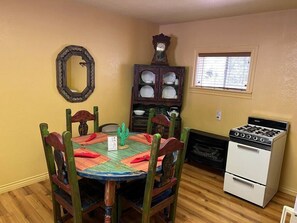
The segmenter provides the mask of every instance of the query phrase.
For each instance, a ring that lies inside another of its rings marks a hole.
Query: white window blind
[[[197,57],[196,69],[195,76],[195,86],[198,87],[213,88],[228,89],[244,91],[247,90],[248,83],[249,77],[251,53],[249,52],[229,52],[227,53],[199,53]]]

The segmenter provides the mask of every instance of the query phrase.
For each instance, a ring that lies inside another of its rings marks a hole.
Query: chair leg
[[[73,223],[82,223],[82,212],[80,212],[78,211],[74,213],[73,219]]]
[[[151,223],[151,218],[147,213],[146,215],[143,211],[142,216],[142,223]]]
[[[53,201],[53,211],[54,219],[54,223],[62,223],[61,207],[59,203],[55,201]]]
[[[169,221],[172,223],[176,222],[175,221],[176,209],[177,203],[175,202],[170,205],[169,214]]]

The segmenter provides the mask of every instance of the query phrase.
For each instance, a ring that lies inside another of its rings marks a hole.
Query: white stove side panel
[[[230,173],[252,181],[257,182],[261,184],[266,185],[268,176],[269,165],[270,163],[271,151],[261,149],[241,144],[235,142],[229,141],[228,154],[227,156],[226,171]]]
[[[268,186],[271,193],[275,194],[278,190],[282,167],[284,153],[286,141],[286,135],[282,135],[284,136],[280,138],[273,143],[272,152],[270,162],[269,173],[267,182],[267,186]]]

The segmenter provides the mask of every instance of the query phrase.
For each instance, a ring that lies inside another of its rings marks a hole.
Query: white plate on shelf
[[[163,78],[163,82],[166,83],[174,83],[176,78],[176,76],[174,72],[169,72],[165,74],[164,74]]]
[[[151,86],[147,85],[143,86],[140,90],[140,93],[141,97],[148,98],[153,98],[154,96],[154,90]]]
[[[176,91],[173,87],[169,86],[168,86],[164,88],[162,92],[162,98],[171,99],[177,98],[176,97]]]
[[[153,72],[149,71],[143,71],[141,74],[141,78],[143,82],[148,83],[154,83],[155,81],[155,74]]]

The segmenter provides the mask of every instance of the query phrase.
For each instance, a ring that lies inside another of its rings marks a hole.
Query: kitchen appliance
[[[226,169],[224,181],[224,191],[230,193],[260,206],[263,207],[269,202],[278,190],[282,164],[289,123],[282,121],[277,121],[253,117],[249,117],[247,125],[241,126],[230,130],[229,135],[230,140],[229,143],[227,156]]]

